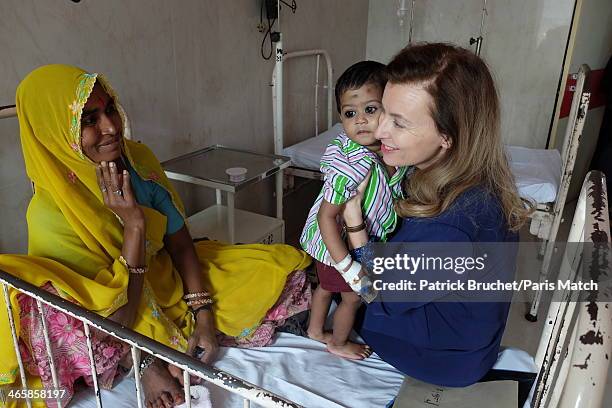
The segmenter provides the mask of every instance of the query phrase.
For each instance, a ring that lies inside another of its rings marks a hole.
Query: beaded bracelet
[[[153,355],[149,354],[145,357],[145,358],[141,360],[139,367],[139,375],[142,376],[145,370],[155,361],[155,357]]]
[[[197,298],[206,297],[210,297],[210,293],[209,293],[205,291],[201,291],[203,292],[197,292],[185,294],[183,297],[184,300],[187,300]]]
[[[202,299],[191,300],[186,302],[187,306],[191,307],[192,308],[195,306],[210,304],[214,303],[213,299],[211,298],[200,298]]]
[[[148,268],[145,266],[137,266],[139,267],[130,266],[127,262],[123,255],[120,255],[118,259],[121,264],[127,269],[129,273],[138,274],[142,274],[146,273]]]

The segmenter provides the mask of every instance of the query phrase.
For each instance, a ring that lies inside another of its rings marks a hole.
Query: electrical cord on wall
[[[270,13],[268,12],[268,8],[266,5],[267,0],[261,0],[260,17],[260,21],[259,26],[264,28],[263,19],[263,12],[265,5],[266,7],[266,13],[267,27],[261,32],[265,32],[264,36],[262,40],[260,51],[261,55],[264,60],[269,60],[272,56],[274,49],[273,43],[278,41],[279,37],[279,33],[272,31],[272,28],[276,21],[277,17],[270,18]],[[294,15],[297,9],[297,5],[296,0],[292,0],[291,4],[290,4],[283,0],[280,0],[281,4],[287,5]],[[264,49],[266,41],[269,37],[269,51],[267,54]]]

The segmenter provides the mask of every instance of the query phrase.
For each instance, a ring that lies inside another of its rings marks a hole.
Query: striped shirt
[[[386,241],[388,234],[394,231],[397,223],[397,216],[393,207],[394,199],[402,198],[402,191],[401,182],[406,174],[407,167],[399,167],[390,179],[384,165],[376,154],[348,138],[343,131],[329,144],[321,160],[321,171],[324,177],[324,185],[308,215],[300,240],[301,247],[314,258],[327,265],[332,265],[328,259],[329,255],[318,226],[317,215],[323,200],[335,205],[342,205],[356,194],[358,185],[364,180],[368,172],[372,167],[372,174],[365,191],[362,207],[368,235],[376,237],[381,241]]]

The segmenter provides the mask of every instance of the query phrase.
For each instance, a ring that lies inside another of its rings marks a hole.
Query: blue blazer
[[[465,386],[475,383],[483,377],[496,361],[510,306],[508,302],[492,302],[486,303],[462,302],[387,302],[382,301],[367,305],[364,319],[359,332],[364,339],[382,359],[407,375],[429,383],[445,386]],[[425,218],[406,218],[390,242],[406,242],[410,243],[429,242],[518,242],[518,235],[508,230],[498,199],[481,188],[473,188],[462,193],[446,211],[437,217]],[[507,254],[513,272],[516,265],[516,244],[510,245]]]

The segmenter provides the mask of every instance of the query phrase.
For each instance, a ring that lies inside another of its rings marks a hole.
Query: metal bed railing
[[[572,101],[565,137],[561,152],[562,164],[562,174],[559,187],[555,201],[552,206],[546,205],[539,205],[536,211],[532,216],[532,222],[529,231],[543,240],[540,253],[543,260],[540,271],[540,282],[544,281],[548,275],[556,243],[555,242],[560,225],[562,221],[563,211],[572,179],[573,171],[590,100],[590,95],[588,81],[590,70],[589,65],[583,64],[579,69],[575,91]],[[529,310],[525,317],[530,321],[536,321],[541,298],[541,291],[536,291]]]
[[[325,109],[326,121],[326,129],[332,128],[332,120],[333,92],[334,88],[331,57],[327,51],[323,49],[316,49],[306,50],[284,53],[281,40],[276,44],[277,56],[272,75],[271,85],[272,89],[273,122],[274,130],[274,153],[281,156],[284,146],[284,131],[283,92],[284,86],[283,67],[285,60],[309,57],[315,57],[314,109],[314,136],[319,135],[319,88],[326,90],[326,105]],[[308,178],[320,179],[319,172],[310,170],[290,167],[282,172],[290,177],[296,176]],[[326,71],[326,76],[325,83],[321,83],[320,76],[321,57],[324,60]],[[282,187],[282,175],[277,175],[277,188]],[[289,179],[289,187],[293,184],[292,179]]]
[[[9,287],[36,299],[45,337],[46,348],[55,389],[59,389],[56,370],[43,311],[43,304],[50,306],[79,320],[83,323],[89,354],[95,396],[98,407],[103,407],[96,374],[90,331],[90,326],[100,330],[130,345],[134,368],[139,366],[141,350],[183,370],[184,387],[186,406],[190,408],[190,374],[244,398],[244,407],[248,408],[251,400],[263,407],[301,407],[299,405],[223,371],[207,365],[196,359],[153,340],[57,296],[45,291],[1,270],[0,273],[0,282],[3,288],[4,300],[6,304],[15,352],[17,357],[22,388],[27,390],[26,375],[18,344],[19,335],[16,331],[15,321],[9,295]],[[138,406],[142,408],[142,388],[138,369],[134,369]],[[61,399],[57,398],[58,408],[62,407]],[[26,405],[31,408],[31,401],[27,398]]]
[[[553,295],[535,360],[539,371],[531,407],[537,408],[543,407],[582,408],[601,407],[604,394],[612,349],[612,311],[609,300],[610,292],[610,228],[605,178],[601,172],[591,171],[584,181],[572,224],[558,279],[573,281],[580,277],[579,270],[588,270],[591,276],[599,282],[599,287],[586,293],[586,301],[578,298],[579,292],[568,290],[559,290]]]
[[[15,117],[17,114],[15,105],[8,105],[6,106],[0,106],[0,119],[12,117]]]

